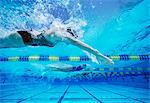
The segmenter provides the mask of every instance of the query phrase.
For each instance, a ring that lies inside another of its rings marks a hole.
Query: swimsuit
[[[45,46],[54,47],[55,45],[55,44],[47,40],[43,35],[44,34],[41,34],[37,35],[37,38],[33,38],[31,33],[30,33],[27,31],[17,31],[20,36],[21,36],[23,41],[25,45],[39,46]]]

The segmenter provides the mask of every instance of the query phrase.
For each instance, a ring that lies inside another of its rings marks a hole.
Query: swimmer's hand
[[[105,56],[96,56],[96,58],[99,64],[103,63],[111,66],[115,63],[111,60],[111,59]]]

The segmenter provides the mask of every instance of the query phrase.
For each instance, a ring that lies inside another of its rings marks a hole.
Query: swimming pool
[[[4,48],[0,49],[0,102],[3,103],[150,103],[150,87],[149,83],[150,77],[150,41],[150,27],[149,0],[133,0],[135,1],[127,0],[0,0],[0,38],[5,37],[11,33],[20,30],[29,30],[33,29],[41,31],[49,29],[53,21],[61,22],[66,26],[74,28],[77,32],[81,40],[86,43],[99,50],[100,52],[114,61],[114,65],[108,65],[103,63],[98,64],[93,61],[94,57],[77,47],[72,45],[68,45],[64,43],[58,43],[55,47],[51,48],[43,46],[37,46],[33,47],[31,46],[19,48]],[[76,71],[68,70],[62,71],[61,68],[66,66],[68,67],[73,66]],[[80,70],[79,66],[85,64],[86,64],[86,68]],[[57,66],[60,70],[54,70],[52,66]]]

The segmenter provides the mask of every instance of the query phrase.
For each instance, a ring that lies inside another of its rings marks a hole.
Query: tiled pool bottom
[[[27,83],[29,84],[25,83],[16,85],[17,84],[11,84],[7,83],[2,85],[1,84],[0,95],[0,103],[150,103],[150,91],[147,89],[131,87],[126,86],[114,85],[105,83],[93,84],[79,84],[81,85],[74,84],[70,85],[66,84],[58,84],[38,83]]]

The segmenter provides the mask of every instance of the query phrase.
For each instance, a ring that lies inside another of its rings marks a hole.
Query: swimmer
[[[56,27],[52,27],[52,28],[46,31],[40,32],[34,30],[26,31],[27,30],[22,31],[18,31],[14,33],[12,33],[8,36],[3,38],[0,38],[0,48],[18,48],[28,46],[41,46],[54,47],[57,43],[61,42],[65,42],[67,44],[71,44],[80,48],[96,56],[97,59],[100,64],[102,61],[108,64],[113,64],[113,61],[109,58],[100,53],[98,50],[93,48],[87,44],[83,42],[78,39],[78,36],[75,31],[70,28],[66,28],[57,26]]]
[[[62,66],[56,65],[48,65],[46,70],[45,68],[45,71],[49,71],[49,70],[53,71],[57,71],[68,72],[80,71],[81,70],[86,69],[87,65],[88,64],[82,64],[77,66],[67,65]]]

